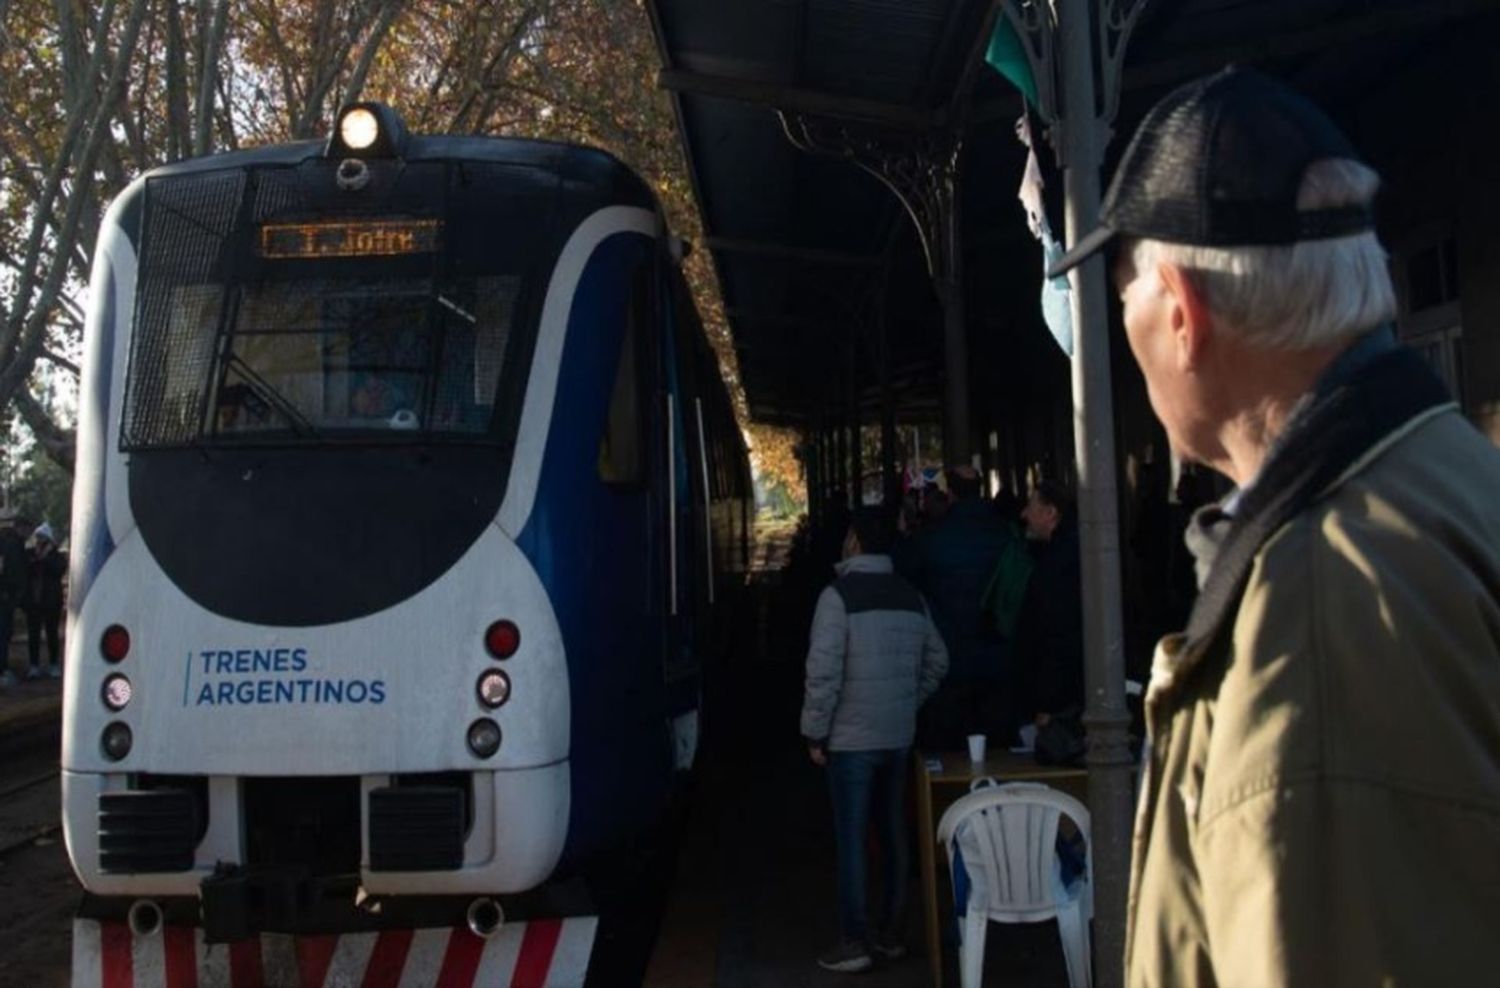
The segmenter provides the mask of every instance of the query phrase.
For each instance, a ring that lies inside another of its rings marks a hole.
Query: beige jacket
[[[1159,644],[1147,699],[1148,749],[1134,839],[1126,972],[1131,986],[1418,985],[1500,985],[1500,454],[1449,406],[1427,409],[1375,441],[1311,506],[1301,509],[1255,551],[1243,593],[1209,641],[1174,634]]]

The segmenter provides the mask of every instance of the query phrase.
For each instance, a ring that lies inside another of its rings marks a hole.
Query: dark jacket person
[[[924,713],[923,746],[952,749],[962,748],[964,735],[976,732],[1005,736],[1013,727],[1010,657],[984,605],[985,592],[1004,548],[1017,536],[980,496],[980,480],[972,467],[956,467],[946,473],[954,501],[942,521],[922,531],[902,558],[903,573],[923,594],[931,608],[933,619],[946,645],[950,661],[949,674],[942,689]]]
[[[1058,485],[1044,481],[1034,488],[1022,515],[1036,558],[1018,622],[1016,648],[1020,687],[1019,711],[1022,721],[1044,726],[1052,717],[1064,716],[1076,721],[1083,709],[1084,689],[1080,548],[1072,501]]]

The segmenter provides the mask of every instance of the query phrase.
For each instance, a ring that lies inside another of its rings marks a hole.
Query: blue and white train
[[[213,940],[271,929],[312,929],[353,897],[497,896],[533,890],[651,825],[695,751],[706,644],[748,562],[751,488],[745,448],[653,194],[629,169],[599,150],[514,139],[412,136],[389,108],[368,102],[345,109],[330,139],[212,156],[155,169],[115,201],[99,235],[85,340],[74,511],[62,781],[67,851],[96,907],[150,899],[200,914]]]

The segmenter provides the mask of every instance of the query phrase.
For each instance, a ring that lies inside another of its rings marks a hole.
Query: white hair
[[[1183,269],[1223,328],[1255,345],[1272,349],[1297,350],[1341,343],[1395,317],[1396,303],[1385,251],[1372,230],[1340,238],[1302,241],[1288,246],[1204,247],[1142,239],[1135,242],[1131,259],[1138,275],[1154,277],[1159,264],[1168,263]],[[1372,204],[1380,177],[1364,164],[1346,159],[1327,159],[1314,162],[1304,172],[1296,203],[1299,210]]]

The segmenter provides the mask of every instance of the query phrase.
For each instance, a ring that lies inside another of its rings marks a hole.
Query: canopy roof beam
[[[760,241],[714,235],[706,237],[702,243],[711,250],[792,262],[825,265],[866,267],[879,265],[883,259],[880,254],[862,254],[819,248],[801,247],[766,241]]]
[[[677,69],[663,69],[658,76],[658,86],[670,92],[722,99],[817,116],[874,123],[900,130],[923,131],[944,126],[947,118],[944,111],[845,96],[741,78],[703,74]]]

